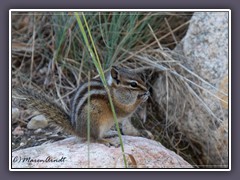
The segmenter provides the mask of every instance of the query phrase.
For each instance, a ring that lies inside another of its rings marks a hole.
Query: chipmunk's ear
[[[119,68],[115,66],[113,66],[111,70],[111,77],[115,80],[117,84],[120,82],[119,73]]]

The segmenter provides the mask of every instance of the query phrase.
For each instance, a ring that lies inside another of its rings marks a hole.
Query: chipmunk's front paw
[[[148,100],[146,99],[148,99],[150,95],[149,91],[148,91],[143,94],[141,94],[139,95],[143,103],[144,102]]]

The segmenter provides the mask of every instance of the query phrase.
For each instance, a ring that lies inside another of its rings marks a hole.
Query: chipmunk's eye
[[[131,82],[130,85],[132,87],[137,87],[137,82]]]

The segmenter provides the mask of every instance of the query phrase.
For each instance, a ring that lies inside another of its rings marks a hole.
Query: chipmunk
[[[89,82],[86,82],[79,86],[76,91],[71,103],[71,108],[70,112],[66,112],[61,106],[52,99],[42,93],[39,93],[30,89],[20,88],[16,89],[16,93],[26,102],[29,107],[36,110],[44,115],[48,118],[49,122],[57,125],[67,132],[86,140],[87,138],[87,124],[88,120],[87,116],[89,110],[90,116],[90,135],[91,141],[102,143],[106,145],[114,145],[111,141],[104,138],[105,133],[114,125],[114,120],[107,93],[101,80],[99,79],[93,79]],[[117,117],[118,122],[121,122],[135,112],[139,105],[147,100],[150,94],[145,84],[138,74],[127,69],[113,66],[107,78],[107,82]],[[88,105],[88,97],[90,94],[90,102]],[[90,84],[90,91],[87,90]]]

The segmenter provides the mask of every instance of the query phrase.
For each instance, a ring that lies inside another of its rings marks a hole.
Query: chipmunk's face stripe
[[[138,90],[147,91],[147,88],[143,85],[141,84],[144,82],[139,82],[136,80],[126,80],[123,82],[123,86],[127,88],[133,89],[134,90]]]
[[[80,86],[77,91],[73,99],[71,106],[72,111],[71,116],[72,114],[71,121],[73,125],[75,121],[76,123],[76,117],[77,107],[79,103],[83,97],[87,92],[88,91],[88,87],[89,83],[87,82],[86,82]],[[90,92],[92,89],[99,90],[104,89],[102,82],[97,80],[91,80],[90,83]]]

